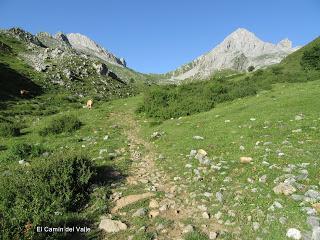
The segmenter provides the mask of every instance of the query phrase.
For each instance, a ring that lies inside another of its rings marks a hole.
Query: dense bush
[[[72,132],[80,128],[81,126],[82,125],[80,120],[76,117],[72,115],[65,115],[57,117],[56,117],[51,120],[46,127],[45,127],[38,133],[42,136],[44,136],[52,134],[59,134],[65,132]]]
[[[304,52],[300,62],[302,66],[305,70],[320,70],[320,46],[315,46],[312,48]]]
[[[44,147],[41,145],[37,144],[21,143],[17,143],[19,144],[14,144],[10,149],[9,155],[10,159],[18,159],[16,160],[24,159],[28,157],[34,158],[32,157],[38,157],[46,151]]]
[[[39,235],[34,234],[35,227],[38,225],[48,225],[52,226],[55,222],[67,221],[66,214],[78,211],[86,203],[89,193],[89,189],[94,171],[91,161],[86,157],[79,155],[61,153],[57,155],[51,156],[46,162],[41,161],[34,163],[29,167],[18,167],[14,169],[7,170],[5,175],[0,178],[0,228],[2,239],[45,239]],[[27,228],[28,224],[31,229]]]
[[[0,125],[0,136],[3,137],[12,137],[19,136],[21,134],[20,131],[21,130],[19,126],[17,124],[6,122],[1,122]]]
[[[138,112],[143,112],[147,114],[147,116],[162,119],[167,119],[207,111],[211,109],[218,103],[254,94],[256,93],[256,88],[255,83],[251,82],[249,78],[238,82],[234,82],[221,79],[217,79],[192,83],[184,84],[177,86],[173,85],[169,86],[156,86],[151,88],[145,92],[143,103],[138,107]]]

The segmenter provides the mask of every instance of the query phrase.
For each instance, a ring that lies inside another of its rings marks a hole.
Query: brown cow
[[[91,100],[88,100],[86,105],[88,109],[91,109],[93,105],[93,100],[89,99]]]
[[[21,97],[25,97],[29,95],[30,92],[27,90],[22,89],[21,91],[20,89],[20,93]]]

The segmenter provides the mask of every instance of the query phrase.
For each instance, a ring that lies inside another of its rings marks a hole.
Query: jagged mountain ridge
[[[290,40],[286,39],[282,40],[278,44],[274,44],[262,41],[251,32],[243,28],[239,28],[228,36],[218,45],[206,54],[202,55],[191,62],[182,66],[175,70],[166,74],[172,80],[183,80],[189,78],[204,78],[208,77],[217,71],[229,69],[239,71],[246,71],[249,66],[254,66],[255,69],[262,68],[269,65],[278,63],[285,57],[299,48],[299,47],[293,48]]]

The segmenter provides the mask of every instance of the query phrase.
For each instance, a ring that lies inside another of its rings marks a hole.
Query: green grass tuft
[[[82,124],[80,120],[76,117],[72,115],[64,115],[52,119],[48,124],[48,125],[39,131],[39,134],[42,136],[53,135],[51,134],[69,133],[74,132],[80,128]]]

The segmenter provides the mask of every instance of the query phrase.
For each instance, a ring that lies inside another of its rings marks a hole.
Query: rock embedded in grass
[[[134,212],[132,216],[135,217],[141,217],[146,215],[147,214],[147,210],[144,208],[138,208],[140,209],[136,210],[135,214]]]
[[[198,140],[203,140],[205,139],[201,136],[196,136],[198,135],[194,136],[193,135],[193,139]]]
[[[246,163],[244,164],[249,163],[253,161],[252,157],[240,157],[240,162],[242,163]]]
[[[302,237],[300,230],[293,228],[289,228],[291,229],[288,229],[286,236],[289,238],[297,240],[300,240]]]
[[[297,191],[296,190],[290,183],[284,183],[284,182],[279,184],[273,188],[274,193],[279,194],[290,195]]]

